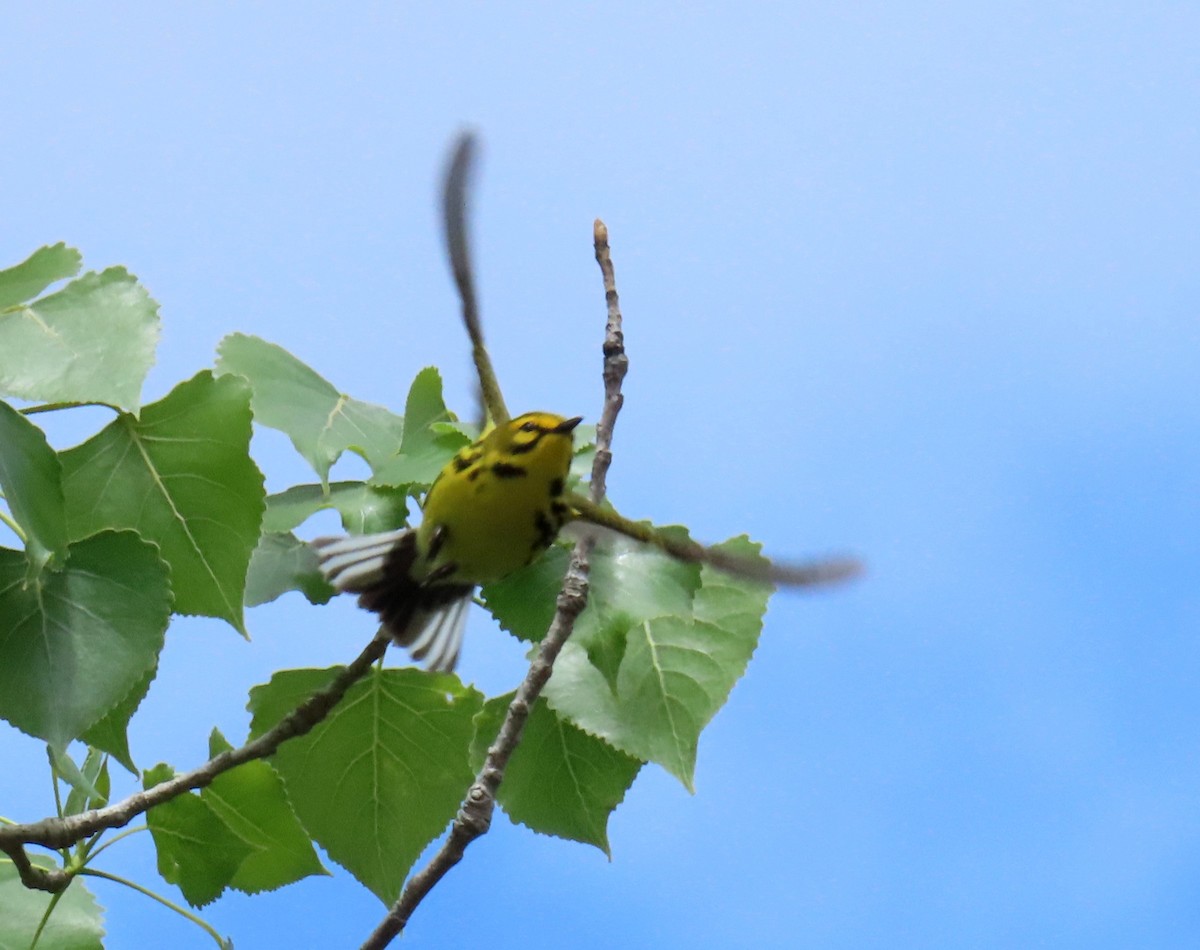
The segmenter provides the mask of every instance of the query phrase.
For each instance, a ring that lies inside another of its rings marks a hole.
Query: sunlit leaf
[[[700,583],[699,566],[677,561],[655,550],[621,538],[604,538],[591,552],[588,605],[577,620],[571,642],[583,647],[611,684],[614,680],[624,651],[624,632],[643,621],[662,616],[691,617],[693,595]],[[555,612],[555,602],[570,556],[570,549],[558,544],[531,565],[481,590],[484,602],[503,627],[523,639],[539,641],[544,637]],[[681,533],[681,528],[662,528],[666,532]]]
[[[103,751],[95,748],[88,748],[82,765],[78,770],[84,781],[72,786],[63,809],[65,815],[74,815],[91,808],[99,808],[107,804],[111,787],[106,755]]]
[[[31,300],[43,292],[51,283],[77,275],[83,258],[78,251],[61,243],[40,248],[22,263],[0,271],[0,310]]]
[[[52,556],[64,557],[68,541],[62,483],[62,465],[39,428],[5,402],[0,401],[0,486],[12,516],[26,533],[26,549],[33,570],[40,570]]]
[[[643,763],[583,731],[558,715],[541,699],[532,708],[520,742],[510,759],[497,797],[508,816],[538,832],[592,844],[609,854],[607,823],[610,814],[623,799]],[[489,699],[476,720],[477,732],[472,747],[472,769],[477,772],[482,766],[489,744],[494,740],[514,694]]]
[[[155,665],[169,618],[170,600],[167,569],[154,546],[128,531],[103,533],[71,545],[64,567],[56,571],[44,570],[29,581],[27,560],[19,553],[0,549],[0,715],[22,730],[62,748],[94,724],[124,698]]]
[[[252,852],[252,847],[233,832],[198,794],[187,791],[151,808],[145,815],[155,843],[159,872],[166,881],[178,885],[187,901],[197,908],[210,903],[230,884],[240,866]],[[162,763],[144,772],[143,785],[147,789],[174,777],[174,770]]]
[[[324,604],[334,596],[335,591],[324,579],[318,568],[316,555],[311,546],[289,533],[264,533],[252,556],[247,576],[245,596],[246,606],[256,606],[269,602],[290,591],[300,591],[312,604]]]
[[[263,523],[263,531],[280,532],[292,531],[319,510],[334,509],[340,514],[343,526],[348,533],[362,534],[386,531],[405,526],[408,513],[408,494],[403,490],[356,481],[331,482],[326,488],[315,484],[299,485],[269,496]]]
[[[151,667],[134,685],[127,695],[122,699],[97,722],[83,733],[81,737],[87,744],[107,752],[132,774],[137,775],[138,771],[130,752],[127,733],[130,720],[145,697],[157,671],[157,667]]]
[[[132,528],[157,545],[170,566],[176,612],[224,618],[243,634],[243,598],[248,564],[259,537],[259,527],[264,506],[263,478],[248,454],[251,429],[248,388],[237,376],[215,379],[206,371],[179,385],[163,399],[144,408],[139,418],[124,413],[84,444],[62,453],[69,531],[74,539],[108,528]]]
[[[260,760],[253,760],[220,774],[201,793],[201,798],[230,831],[248,846],[249,852],[230,881],[230,886],[248,893],[273,890],[311,875],[327,874],[287,799],[282,782],[271,766]],[[215,729],[210,739],[210,758],[233,747]]]
[[[374,669],[353,687],[338,706],[308,734],[284,743],[270,761],[284,780],[289,798],[305,828],[324,849],[385,903],[393,901],[418,854],[448,825],[473,777],[468,760],[474,718],[482,704],[482,696],[450,675],[434,675],[415,669]],[[336,670],[287,670],[276,674],[268,684],[251,689],[252,738],[262,734],[340,671]]]
[[[445,425],[454,418],[443,402],[441,377],[435,368],[429,367],[422,370],[414,380],[407,397],[403,438],[398,454],[373,466],[372,484],[408,488],[429,485],[456,451],[470,443],[470,439],[458,427]]]
[[[159,333],[158,305],[132,275],[119,266],[97,273],[87,273],[53,294],[0,310],[0,390],[26,399],[55,402],[92,401],[103,402],[134,410],[139,406],[141,386],[152,364]],[[65,268],[49,268],[34,279],[17,282],[26,288]]]
[[[103,950],[102,938],[104,934],[102,910],[81,879],[75,878],[58,900],[36,946],[48,950]],[[0,859],[0,947],[4,950],[23,950],[32,946],[34,937],[54,896],[44,891],[26,888],[21,882],[14,865],[6,859]],[[56,864],[46,856],[32,855],[32,864],[45,869],[57,868]]]
[[[560,544],[553,546],[532,563],[501,580],[484,586],[481,590],[482,601],[503,628],[525,641],[538,642],[544,637],[555,613],[555,599],[562,586],[570,555],[570,549]]]
[[[287,434],[300,454],[311,464],[323,483],[327,480],[331,466],[346,449],[354,450],[373,467],[397,453],[404,421],[383,407],[358,401],[338,391],[334,386],[297,358],[280,347],[253,336],[235,333],[222,340],[218,348],[217,373],[237,374],[248,380],[253,390],[253,408],[256,422]]]
[[[701,571],[701,588],[694,593],[693,616],[667,615],[636,622],[624,635],[624,649],[614,674],[593,664],[583,644],[567,642],[544,694],[552,707],[577,725],[631,755],[660,764],[691,789],[699,734],[723,704],[755,649],[770,587],[739,580],[707,567]],[[758,548],[741,538],[719,547],[725,552],[753,558]]]

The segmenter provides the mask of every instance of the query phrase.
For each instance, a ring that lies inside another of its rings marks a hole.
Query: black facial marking
[[[549,490],[551,495],[556,497],[562,494],[564,490],[564,481],[562,477],[557,477],[550,482]]]
[[[540,442],[546,434],[545,430],[536,427],[535,433],[532,438],[527,441],[514,441],[510,449],[511,454],[523,454],[532,451]]]
[[[467,477],[469,481],[475,481],[480,475],[482,471],[482,467],[476,467],[468,473]]]

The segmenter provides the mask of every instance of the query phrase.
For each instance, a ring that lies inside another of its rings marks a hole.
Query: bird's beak
[[[576,417],[565,420],[556,427],[553,431],[559,434],[570,434],[582,420],[584,417]]]

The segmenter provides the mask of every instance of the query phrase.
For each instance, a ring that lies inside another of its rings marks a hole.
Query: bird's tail
[[[474,586],[460,583],[428,581],[421,576],[415,529],[400,529],[379,534],[317,538],[312,542],[323,576],[337,591],[357,594],[360,605],[379,614],[385,629],[399,645],[406,647],[415,660],[423,661],[430,670],[451,671],[455,667],[461,647],[466,611]]]

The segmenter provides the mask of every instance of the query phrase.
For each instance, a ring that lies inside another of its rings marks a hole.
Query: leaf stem
[[[79,874],[108,880],[125,886],[154,900],[195,924],[211,936],[220,948],[224,950],[230,945],[213,927],[200,917],[165,897],[129,879],[97,869],[82,868]]]
[[[39,922],[29,946],[29,950],[35,950],[42,934],[55,908],[62,897],[64,892],[59,892],[52,896]]]
[[[29,415],[60,410],[93,406],[105,407],[119,414],[125,411],[121,407],[102,401],[62,401],[42,404],[23,408],[18,410],[22,415]]]
[[[139,825],[132,828],[125,829],[108,839],[101,845],[93,850],[90,847],[85,849],[85,860],[92,861],[105,850],[125,838],[148,830],[148,825]],[[99,841],[99,836],[95,836],[89,843],[89,845]]]
[[[18,538],[23,544],[27,543],[27,537],[17,522],[2,510],[0,510],[0,522],[7,526]]]
[[[63,805],[59,785],[60,778],[59,771],[56,765],[52,748],[47,744],[47,753],[51,772],[53,796],[55,801],[56,813],[59,819],[62,819],[64,815]]]

